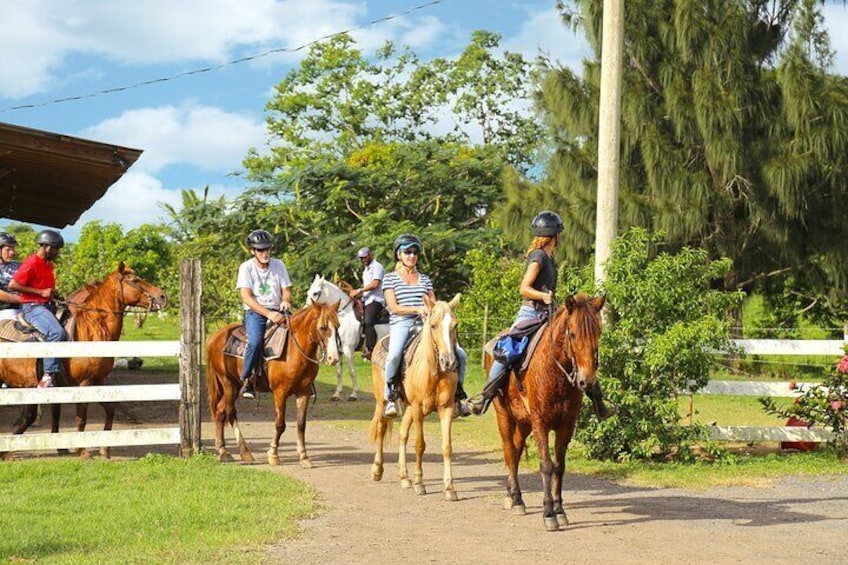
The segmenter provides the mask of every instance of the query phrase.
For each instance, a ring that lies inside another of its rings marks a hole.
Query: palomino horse
[[[425,416],[434,411],[438,413],[442,436],[443,473],[444,499],[455,502],[459,498],[453,485],[451,463],[452,451],[451,432],[458,378],[455,350],[457,342],[457,321],[453,311],[461,299],[458,293],[450,303],[439,301],[432,304],[425,295],[425,302],[430,311],[421,330],[421,338],[406,369],[403,383],[406,400],[409,405],[403,415],[399,435],[398,470],[402,488],[414,487],[415,494],[425,495],[422,465],[425,446],[423,434],[423,421]],[[374,481],[381,481],[383,473],[383,449],[387,436],[391,435],[391,420],[383,417],[384,401],[384,380],[380,360],[386,354],[379,345],[374,352],[372,371],[375,406],[370,428],[370,439],[377,445],[371,474]],[[410,483],[406,462],[406,449],[410,427],[414,423],[416,433],[416,460],[414,481]]]
[[[120,338],[123,325],[125,307],[136,306],[152,311],[158,310],[166,305],[166,295],[162,289],[141,278],[127,265],[120,261],[117,269],[100,282],[88,284],[69,295],[66,301],[74,317],[74,334],[68,337],[76,341],[114,341]],[[114,365],[114,358],[72,358],[62,360],[64,378],[62,382],[72,386],[104,385]],[[0,379],[11,387],[35,387],[39,382],[34,359],[0,359]],[[24,417],[13,433],[23,433],[32,423],[36,416],[36,405],[25,407]],[[76,415],[78,431],[84,431],[87,421],[87,404],[77,404]],[[115,413],[114,404],[101,402],[106,415],[103,430],[111,430]],[[52,408],[52,432],[58,432],[61,405],[55,403]],[[108,458],[110,449],[101,447],[101,454]],[[83,449],[80,454],[86,456],[88,452]]]
[[[583,391],[597,380],[598,347],[601,331],[600,311],[605,303],[604,297],[590,297],[580,294],[566,299],[565,306],[558,309],[540,337],[539,343],[522,378],[523,391],[519,390],[515,379],[511,379],[502,396],[495,396],[494,403],[508,473],[507,488],[508,495],[503,504],[517,514],[525,514],[525,507],[518,481],[518,467],[528,434],[532,431],[539,455],[543,487],[543,517],[546,530],[554,531],[569,524],[562,503],[562,486],[566,452],[573,435],[582,402]],[[555,432],[554,457],[552,462],[549,449],[549,433]],[[491,366],[491,357],[487,355],[486,368]]]
[[[267,378],[259,379],[256,385],[257,390],[273,393],[275,408],[275,419],[276,431],[267,454],[269,464],[280,465],[278,450],[280,438],[286,427],[285,418],[286,402],[290,395],[296,396],[297,416],[297,448],[301,467],[311,467],[305,444],[306,417],[313,384],[318,372],[320,362],[317,358],[319,347],[323,352],[324,360],[329,364],[336,364],[338,360],[337,332],[339,321],[336,311],[338,305],[313,304],[299,311],[289,318],[289,335],[284,355],[280,358],[269,360],[267,364]],[[255,461],[239,428],[235,405],[241,386],[239,379],[242,363],[242,359],[224,355],[223,350],[229,335],[241,324],[233,323],[219,330],[207,340],[207,367],[206,371],[210,410],[215,422],[216,450],[221,461],[233,460],[224,442],[224,423],[229,423],[234,430],[242,462]]]
[[[320,275],[316,275],[307,293],[307,303],[316,302],[325,304],[339,303],[338,315],[340,324],[339,329],[339,335],[341,343],[341,353],[347,360],[347,364],[352,384],[352,391],[348,397],[349,402],[357,400],[359,389],[354,364],[354,356],[360,341],[361,323],[357,320],[353,306],[353,301],[345,291]],[[336,367],[336,388],[330,399],[334,401],[339,401],[343,390],[343,367],[340,362]],[[380,324],[375,327],[379,341],[388,333],[388,324]]]

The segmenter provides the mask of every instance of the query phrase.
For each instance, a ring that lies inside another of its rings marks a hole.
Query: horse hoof
[[[414,493],[419,496],[427,494],[426,493],[426,489],[424,485],[422,484],[415,484],[414,487]]]
[[[334,402],[338,402],[340,400],[340,396],[338,394],[334,394],[330,397],[330,401]]]
[[[521,516],[526,515],[526,508],[524,504],[516,504],[511,507],[513,515]]]
[[[371,475],[372,479],[376,482],[382,481],[383,473],[383,468],[376,465],[372,465]]]
[[[453,502],[458,501],[458,495],[456,491],[454,490],[447,490],[445,491],[444,492],[444,500],[449,502]]]
[[[267,459],[269,465],[279,466],[280,464],[280,459],[278,455],[269,455]]]
[[[408,489],[412,487],[412,482],[408,479],[401,479],[401,487],[404,489]]]
[[[557,514],[556,517],[558,524],[562,527],[566,527],[569,525],[569,521],[566,514],[564,513],[562,514]]]
[[[313,468],[313,464],[309,458],[304,458],[299,461],[300,468],[309,469]]]
[[[61,455],[65,456],[70,455],[70,451],[67,449],[58,449],[57,452],[60,456]]]
[[[357,401],[357,395],[354,393],[353,393],[349,395],[347,399],[349,401]]]
[[[78,454],[81,459],[91,459],[91,453],[85,448],[81,448],[78,450]]]
[[[225,451],[226,452],[223,452],[219,453],[218,458],[219,462],[230,462],[234,461],[234,459],[230,453]]]
[[[559,523],[556,517],[552,516],[544,518],[545,525],[546,531],[552,532],[559,530]]]

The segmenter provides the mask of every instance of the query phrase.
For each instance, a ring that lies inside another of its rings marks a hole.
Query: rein
[[[549,347],[551,354],[551,358],[559,370],[565,375],[568,382],[572,387],[576,387],[577,365],[573,353],[572,334],[566,327],[565,332],[568,344],[568,355],[571,362],[572,370],[568,371],[553,354],[553,347],[554,341],[553,330],[554,316],[556,312],[556,307],[553,302],[548,306],[549,316],[549,325],[548,329],[549,337]]]
[[[84,311],[104,313],[116,315],[122,315],[126,313],[126,303],[124,289],[124,282],[144,295],[147,299],[148,303],[147,309],[143,310],[144,314],[143,322],[152,310],[153,304],[153,297],[145,290],[140,286],[130,281],[125,281],[125,276],[121,275],[118,281],[120,290],[120,303],[124,305],[124,309],[120,310],[112,310],[101,308],[95,308],[87,305],[83,302],[77,302],[56,298],[52,299],[54,303],[67,306],[72,306]]]
[[[289,321],[288,327],[292,329],[291,336],[292,340],[299,352],[309,361],[318,365],[327,358],[327,349],[325,340],[322,337],[316,326],[315,331],[318,338],[319,344],[322,350],[322,355],[321,360],[316,360],[309,356],[301,346],[297,340],[295,333],[291,324],[291,319],[292,315],[290,311],[286,310],[284,314]],[[338,333],[335,331],[337,340],[338,340]]]

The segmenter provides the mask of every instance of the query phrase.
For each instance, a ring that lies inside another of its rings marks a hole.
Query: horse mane
[[[76,336],[87,335],[89,340],[110,340],[113,336],[108,324],[110,317],[114,317],[118,320],[117,331],[119,336],[123,323],[123,312],[118,312],[115,306],[108,302],[104,290],[107,286],[107,282],[118,272],[114,271],[101,280],[97,280],[86,284],[69,295],[66,299],[70,306],[75,318],[75,332]]]
[[[448,304],[440,301],[434,304],[429,315],[425,321],[425,327],[421,333],[421,338],[416,352],[407,370],[407,378],[426,375],[430,379],[438,378],[439,370],[438,362],[436,358],[436,350],[433,344],[433,337],[427,326],[433,321],[440,321],[444,318]],[[418,354],[418,351],[422,351],[426,354]]]
[[[574,337],[576,342],[587,343],[596,346],[601,334],[600,316],[596,315],[597,310],[594,303],[596,299],[582,292],[568,298],[565,304],[557,308],[549,331],[552,331],[554,336],[560,336],[566,332],[569,320],[575,319],[575,330]],[[559,357],[564,347],[564,342],[555,339],[554,356]]]

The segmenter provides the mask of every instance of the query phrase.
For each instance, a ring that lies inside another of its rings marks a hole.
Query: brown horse
[[[117,269],[100,282],[88,284],[67,297],[66,302],[74,317],[73,334],[68,338],[77,341],[115,341],[120,338],[123,325],[125,307],[138,306],[153,312],[165,306],[167,297],[162,289],[141,278],[127,265],[120,261]],[[114,358],[72,358],[62,360],[64,378],[60,384],[75,386],[104,385],[114,365]],[[0,359],[0,379],[11,387],[35,387],[39,381],[35,359],[8,359]],[[36,416],[36,405],[24,408],[24,417],[13,433],[23,433],[32,423]],[[87,404],[77,404],[77,429],[84,432],[87,421]],[[114,405],[110,403],[101,403],[106,414],[104,430],[111,430],[115,412]],[[52,407],[52,432],[58,432],[61,405],[55,403]],[[103,456],[109,457],[109,448],[100,448]],[[80,455],[87,455],[86,450],[80,450]]]
[[[511,508],[517,514],[525,514],[525,507],[518,481],[518,466],[528,435],[532,431],[539,455],[543,487],[543,519],[547,531],[554,531],[569,524],[562,503],[562,486],[566,452],[575,429],[584,390],[595,382],[601,326],[600,312],[605,302],[604,297],[590,297],[580,294],[566,299],[565,306],[558,309],[542,335],[527,369],[522,375],[522,392],[513,378],[505,389],[503,396],[496,396],[494,401],[508,475],[505,508]],[[549,446],[549,433],[555,432],[554,457],[552,462]],[[492,359],[487,354],[486,369],[490,367]]]
[[[305,440],[306,418],[313,385],[319,368],[318,351],[320,346],[326,363],[333,365],[337,363],[339,358],[337,330],[339,325],[337,313],[338,303],[324,304],[313,303],[294,314],[289,320],[289,336],[284,355],[278,359],[269,360],[267,364],[267,378],[256,383],[257,390],[273,393],[275,405],[275,418],[276,432],[267,453],[269,465],[280,465],[278,452],[279,440],[286,427],[285,416],[287,398],[292,395],[296,396],[297,414],[297,448],[301,467],[309,468],[311,464],[306,451]],[[224,442],[224,422],[234,428],[236,439],[239,446],[241,461],[255,461],[239,428],[235,405],[241,386],[239,376],[243,364],[241,359],[224,355],[223,350],[229,336],[241,324],[233,323],[219,330],[207,340],[207,366],[206,371],[210,410],[215,422],[215,442],[216,450],[221,461],[233,460]]]
[[[404,412],[399,435],[398,470],[402,488],[414,487],[415,494],[425,495],[422,465],[425,446],[423,434],[423,421],[425,416],[434,411],[438,413],[442,436],[442,451],[444,468],[443,481],[445,501],[457,501],[458,497],[452,481],[451,459],[452,455],[451,432],[458,378],[455,350],[457,342],[457,321],[453,312],[460,299],[458,294],[450,303],[439,301],[432,304],[426,295],[424,299],[430,311],[421,332],[421,337],[405,373],[404,384],[404,393],[409,406]],[[375,397],[375,408],[370,428],[370,438],[376,448],[371,474],[374,481],[381,481],[383,474],[383,449],[387,436],[391,435],[391,420],[383,417],[384,401],[384,382],[381,358],[386,355],[381,347],[377,347],[372,365],[373,388]],[[414,481],[410,483],[406,462],[406,449],[410,428],[414,422],[416,433],[416,461]]]

